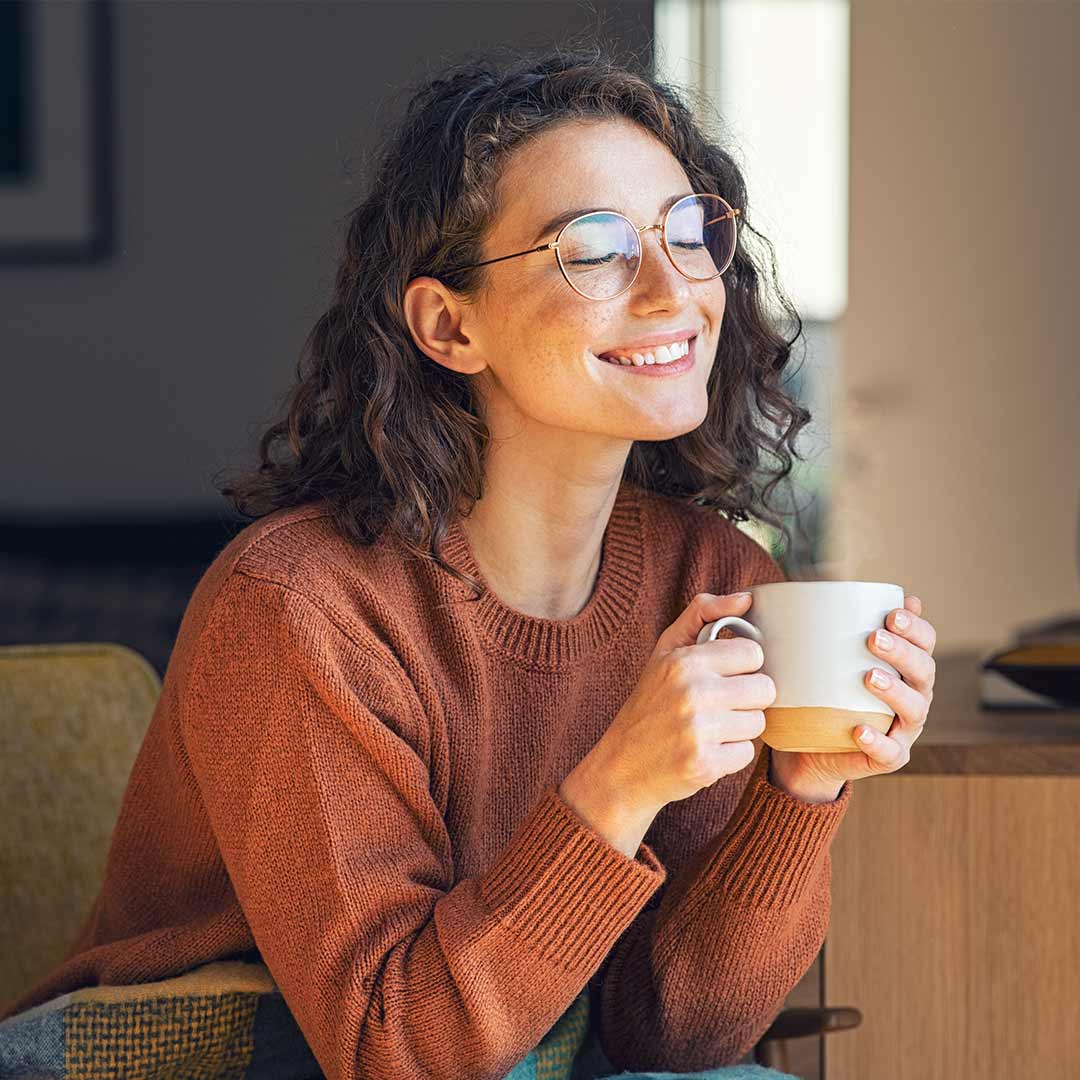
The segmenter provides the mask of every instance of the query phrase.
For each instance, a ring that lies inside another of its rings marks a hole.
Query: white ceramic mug
[[[757,641],[765,652],[761,671],[771,677],[776,687],[776,699],[765,711],[766,722],[762,741],[774,749],[820,752],[859,751],[853,732],[862,723],[887,733],[896,713],[864,685],[864,675],[874,665],[900,678],[897,670],[868,649],[867,641],[892,610],[903,607],[904,589],[891,583],[828,580],[808,582],[788,581],[749,586],[753,601],[746,617],[727,616],[704,625],[696,643],[714,640],[722,628],[729,627],[737,635]]]

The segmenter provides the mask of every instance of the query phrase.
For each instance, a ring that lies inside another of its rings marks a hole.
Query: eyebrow
[[[536,234],[531,243],[536,244],[540,239],[563,226],[575,218],[583,215],[613,209],[609,206],[588,207],[572,209],[561,212],[545,223]],[[668,197],[660,207],[661,214],[667,211],[676,202],[695,192],[688,191]]]

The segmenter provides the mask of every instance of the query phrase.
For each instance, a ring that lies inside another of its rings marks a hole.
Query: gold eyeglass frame
[[[557,233],[555,240],[534,248],[477,263],[451,267],[445,273],[478,267],[513,258],[548,250],[554,250],[559,268],[568,285],[584,298],[596,301],[614,299],[632,287],[640,271],[643,261],[644,247],[642,237],[646,231],[659,230],[662,248],[675,269],[687,280],[701,282],[712,280],[724,273],[732,263],[737,246],[738,236],[726,264],[714,274],[706,278],[689,277],[675,262],[667,242],[667,226],[670,215],[676,208],[689,199],[705,197],[718,200],[727,208],[727,212],[704,223],[706,225],[719,221],[734,218],[741,212],[739,208],[734,208],[720,196],[709,193],[691,193],[676,200],[665,213],[661,223],[638,227],[623,214],[614,210],[594,210],[576,217],[562,226]],[[559,249],[561,237],[565,231],[577,222],[601,213],[609,214],[623,219],[637,235],[639,247],[638,260],[633,276],[627,285],[618,292],[606,297],[591,297],[575,286],[563,263]]]

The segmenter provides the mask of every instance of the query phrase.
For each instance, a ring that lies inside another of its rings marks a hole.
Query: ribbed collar
[[[532,668],[556,670],[579,663],[611,638],[632,612],[642,587],[644,567],[643,492],[624,479],[621,483],[603,537],[600,564],[594,590],[584,609],[571,619],[557,620],[530,616],[504,604],[491,589],[475,561],[459,517],[453,518],[440,548],[444,559],[482,584],[483,591],[478,600],[462,605],[462,609],[469,611],[489,650],[498,656]]]

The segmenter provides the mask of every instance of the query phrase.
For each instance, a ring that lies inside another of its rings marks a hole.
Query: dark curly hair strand
[[[782,518],[768,505],[771,492],[791,471],[796,437],[812,414],[786,394],[780,382],[803,324],[779,285],[771,245],[751,225],[745,181],[732,156],[704,134],[676,89],[616,61],[606,47],[595,43],[544,51],[492,50],[444,69],[414,90],[403,116],[386,131],[367,197],[351,212],[331,303],[307,337],[297,367],[297,380],[284,402],[286,413],[262,434],[257,470],[214,484],[247,519],[315,500],[327,500],[336,529],[356,543],[370,544],[389,526],[413,554],[436,563],[480,594],[480,585],[443,561],[437,550],[452,514],[467,515],[482,492],[484,455],[490,438],[471,379],[427,360],[412,339],[403,311],[404,288],[416,276],[434,276],[465,300],[480,294],[487,268],[451,269],[483,260],[482,241],[497,212],[496,181],[514,147],[560,121],[627,118],[654,134],[683,166],[695,191],[718,194],[742,211],[736,253],[724,277],[728,300],[710,380],[708,414],[699,428],[669,440],[634,442],[625,477],[638,486],[716,510],[737,523],[756,516],[790,537]],[[762,240],[770,255],[772,296],[797,325],[793,337],[784,337],[772,324],[762,292],[762,273],[746,245],[748,233]],[[780,463],[772,472],[760,460],[766,451]],[[758,414],[777,427],[775,435],[757,425]]]

